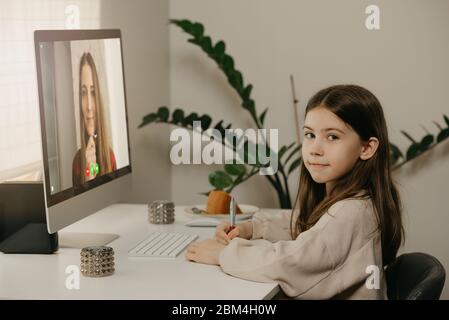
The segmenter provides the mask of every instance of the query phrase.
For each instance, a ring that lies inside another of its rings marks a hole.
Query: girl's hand
[[[85,151],[85,162],[90,172],[89,176],[85,179],[88,180],[92,180],[96,175],[95,169],[96,165],[96,155],[95,142],[93,136],[90,136]]]
[[[225,221],[219,224],[216,228],[215,237],[216,241],[222,244],[227,245],[233,238],[238,237],[246,239],[251,239],[253,231],[252,228],[252,222],[248,221],[240,224],[236,224],[235,228],[231,230],[231,226],[229,222]]]
[[[208,239],[201,241],[193,243],[187,247],[187,251],[185,255],[187,260],[194,261],[199,263],[215,265],[219,265],[219,256],[224,247],[226,246],[222,244],[213,239]]]

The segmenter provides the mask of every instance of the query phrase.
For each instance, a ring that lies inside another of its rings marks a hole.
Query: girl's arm
[[[360,200],[340,201],[329,209],[329,214],[323,215],[316,225],[301,234],[294,240],[272,243],[268,241],[251,241],[238,238],[234,239],[222,251],[219,257],[220,266],[225,273],[241,278],[261,282],[277,282],[285,293],[291,297],[299,297],[315,299],[330,298],[355,286],[364,291],[364,281],[370,275],[366,273],[366,268],[371,265],[382,266],[382,258],[379,232],[371,233],[377,226],[372,208],[367,208],[361,204]]]
[[[292,210],[283,210],[279,212],[274,214],[269,214],[265,212],[259,212],[254,215],[252,219],[252,224],[253,228],[252,239],[264,239],[269,241],[274,242],[282,240],[292,240],[290,232],[290,222]]]

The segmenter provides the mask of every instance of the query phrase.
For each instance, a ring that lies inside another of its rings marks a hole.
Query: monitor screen
[[[40,106],[43,157],[47,206],[51,206],[119,177],[131,171],[124,78],[123,73],[122,44],[119,30],[81,30],[75,31],[55,30],[53,31],[36,31],[35,38]]]

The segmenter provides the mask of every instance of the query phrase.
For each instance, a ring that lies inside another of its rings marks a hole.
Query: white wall
[[[445,268],[449,275],[449,239],[448,235],[449,223],[448,171],[447,164],[449,157],[449,139],[437,146],[429,152],[418,157],[412,162],[406,164],[395,172],[395,176],[398,181],[404,206],[404,220],[406,233],[405,238],[405,243],[399,252],[423,252],[431,254],[438,258]],[[441,299],[449,299],[449,280],[446,279],[445,285]]]
[[[237,68],[242,71],[246,83],[254,84],[253,95],[259,112],[270,106],[265,125],[269,128],[279,128],[280,144],[286,144],[294,140],[295,131],[289,75],[293,73],[302,112],[310,96],[323,87],[338,83],[354,83],[367,87],[380,99],[386,115],[392,141],[403,150],[410,144],[398,131],[404,129],[418,139],[424,135],[421,123],[431,132],[436,133],[433,119],[443,125],[442,114],[449,114],[446,91],[449,86],[449,44],[447,37],[449,26],[449,2],[444,0],[426,1],[413,0],[381,1],[363,1],[357,0],[339,1],[309,0],[305,1],[233,0],[224,1],[202,0],[171,0],[170,5],[170,18],[186,18],[204,23],[206,31],[216,41],[223,39],[226,43],[228,53],[235,58]],[[408,221],[406,250],[431,252],[442,261],[449,273],[449,242],[446,234],[449,226],[447,187],[449,172],[446,165],[449,159],[448,152],[434,150],[427,160],[419,159],[423,167],[419,169],[417,164],[405,165],[396,175],[403,185],[402,192]],[[175,26],[170,26],[170,106],[210,114],[215,120],[224,119],[235,127],[245,128],[253,124],[248,115],[239,105],[239,100],[215,64],[198,47],[186,42],[188,36]],[[172,195],[177,203],[202,203],[205,199],[197,193],[209,190],[208,175],[216,167],[185,165],[172,168]],[[276,196],[264,178],[257,177],[237,189],[239,201],[266,207],[278,207]],[[380,8],[381,30],[370,31],[365,28],[365,7],[376,3]],[[290,178],[291,192],[297,191],[297,174]],[[448,299],[449,293],[447,285],[442,297]]]
[[[52,174],[50,165],[50,173],[51,187],[55,187],[54,192],[71,188],[73,184],[72,170],[73,162],[73,158],[77,149],[77,131],[75,125],[75,113],[74,115],[75,106],[73,102],[74,91],[73,90],[72,74],[71,55],[69,43],[59,42],[54,45],[54,64],[55,82],[54,82],[56,97],[54,115],[56,126],[53,132],[47,131],[47,140],[55,139],[57,145],[55,145],[56,159],[58,166],[58,172]],[[59,177],[59,181],[53,181],[53,176]],[[50,151],[53,146],[47,146]]]
[[[112,0],[103,0],[101,4],[101,28],[120,28],[122,32],[125,79],[131,154],[133,189],[129,190],[130,194],[129,198],[130,202],[146,203],[158,199],[169,199],[171,179],[168,144],[169,130],[163,126],[153,126],[137,129],[144,115],[156,110],[160,105],[169,105],[168,60],[168,30],[167,26],[168,14],[168,5],[167,1],[147,0],[134,0],[130,1]]]
[[[127,133],[123,124],[126,122],[126,117],[124,105],[125,100],[123,88],[123,78],[121,50],[119,41],[109,41],[104,42],[105,48],[105,64],[107,67],[109,81],[107,91],[108,91],[110,111],[111,135],[112,147],[115,153],[117,164],[117,168],[120,168],[129,165],[128,152],[128,146]]]

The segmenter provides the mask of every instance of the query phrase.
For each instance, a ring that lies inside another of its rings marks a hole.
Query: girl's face
[[[87,63],[82,67],[81,76],[81,104],[85,127],[87,132],[89,136],[93,136],[95,133],[95,117],[96,113],[95,96],[96,95],[91,67]]]
[[[304,132],[304,139],[302,149],[302,154],[305,166],[311,175],[314,181],[318,183],[326,183],[327,192],[332,187],[337,180],[349,172],[354,166],[362,151],[362,141],[359,136],[350,126],[345,124],[339,117],[330,111],[323,107],[317,107],[308,112],[305,119]]]

